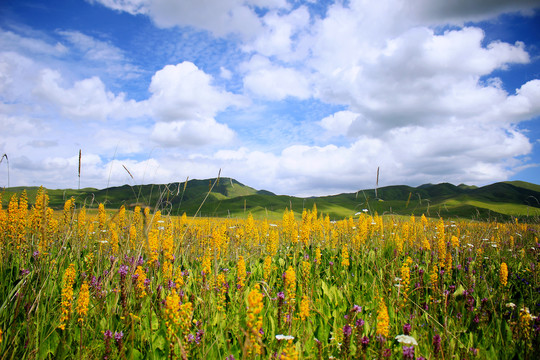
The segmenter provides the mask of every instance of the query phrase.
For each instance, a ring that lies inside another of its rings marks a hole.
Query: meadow
[[[46,191],[40,188],[31,207],[25,194],[11,197],[7,206],[0,207],[0,351],[2,359],[381,359],[534,359],[540,357],[540,302],[538,225],[518,221],[494,222],[389,215],[381,216],[364,208],[351,218],[333,219],[317,210],[316,205],[297,213],[284,208],[281,219],[215,218],[172,216],[152,208],[108,209],[100,203],[97,211],[87,211],[84,205],[68,198],[61,212],[50,209]]]

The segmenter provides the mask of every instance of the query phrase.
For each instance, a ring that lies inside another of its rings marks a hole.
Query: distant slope
[[[500,182],[481,187],[470,186],[462,184],[457,186],[448,183],[426,184],[416,187],[401,185],[362,190],[352,193],[305,198],[283,195],[277,195],[265,190],[257,190],[230,178],[191,180],[187,182],[155,185],[127,185],[98,190],[93,188],[56,190],[47,190],[50,200],[50,206],[61,210],[66,199],[74,197],[78,204],[83,204],[89,208],[95,208],[100,203],[104,203],[108,209],[116,209],[123,205],[129,208],[136,206],[150,207],[172,215],[181,214],[222,217],[243,217],[250,213],[255,217],[261,218],[280,219],[286,207],[299,214],[306,208],[311,209],[316,204],[319,213],[329,214],[333,220],[351,216],[365,209],[372,213],[402,215],[428,216],[449,218],[456,217],[479,219],[508,219],[513,216],[540,218],[540,185],[520,181]],[[12,194],[18,194],[24,190],[27,191],[29,203],[33,205],[38,187],[14,187],[2,191],[2,204],[7,205]]]

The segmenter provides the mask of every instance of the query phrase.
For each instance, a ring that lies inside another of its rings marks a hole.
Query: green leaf
[[[39,350],[39,356],[38,354],[39,359],[43,359],[47,358],[49,354],[52,354],[54,358],[60,341],[60,337],[57,331],[53,331],[40,345]]]
[[[455,296],[459,296],[463,294],[465,290],[463,286],[463,285],[460,284],[456,290],[455,291],[453,295]]]

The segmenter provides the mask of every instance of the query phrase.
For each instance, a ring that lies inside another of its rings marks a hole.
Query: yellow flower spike
[[[246,274],[246,267],[244,259],[244,257],[240,255],[237,264],[237,284],[239,288],[243,288],[245,286]]]
[[[309,299],[307,295],[303,295],[303,297],[300,303],[300,308],[299,317],[302,321],[309,317],[310,313],[310,303]]]
[[[79,295],[77,306],[77,313],[79,317],[78,320],[79,323],[83,324],[88,312],[88,307],[90,299],[89,285],[88,285],[87,281],[84,281],[81,287],[81,289]]]
[[[75,268],[75,264],[71,263],[68,267],[65,272],[63,278],[63,285],[61,297],[61,315],[59,328],[65,331],[66,324],[69,319],[72,310],[73,292],[73,287],[75,280],[76,272]]]
[[[247,329],[249,336],[249,341],[248,356],[262,354],[262,349],[261,345],[262,341],[262,335],[260,332],[263,322],[261,313],[263,309],[263,296],[260,291],[260,287],[257,283],[248,295],[247,320]]]
[[[499,277],[500,283],[502,287],[506,287],[507,286],[508,276],[508,271],[507,264],[504,262],[502,262],[500,268],[500,272]]]
[[[377,314],[377,328],[376,333],[385,337],[386,338],[388,337],[389,333],[390,326],[390,322],[387,308],[384,302],[381,300],[379,304],[379,310]]]

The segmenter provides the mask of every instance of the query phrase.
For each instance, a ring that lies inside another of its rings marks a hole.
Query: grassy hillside
[[[185,213],[191,216],[195,214],[211,217],[244,217],[250,213],[256,218],[280,219],[285,208],[293,209],[299,215],[305,207],[310,209],[316,204],[319,212],[330,215],[334,220],[350,216],[365,209],[372,213],[411,216],[409,215],[451,218],[456,217],[476,219],[497,219],[504,220],[513,217],[525,217],[540,218],[540,185],[517,181],[496,183],[482,187],[469,186],[462,184],[457,186],[447,183],[422,185],[417,187],[398,185],[328,196],[305,198],[274,194],[268,191],[254,189],[230,178],[191,180],[187,182],[155,185],[121,186],[98,190],[93,188],[56,190],[47,190],[52,208],[61,209],[67,198],[74,197],[78,203],[94,209],[100,203],[104,203],[108,209],[116,209],[123,205],[131,209],[136,205],[158,209],[165,213],[175,215]],[[30,205],[34,202],[38,187],[14,187],[2,191],[2,203],[6,206],[11,196],[26,190]]]

